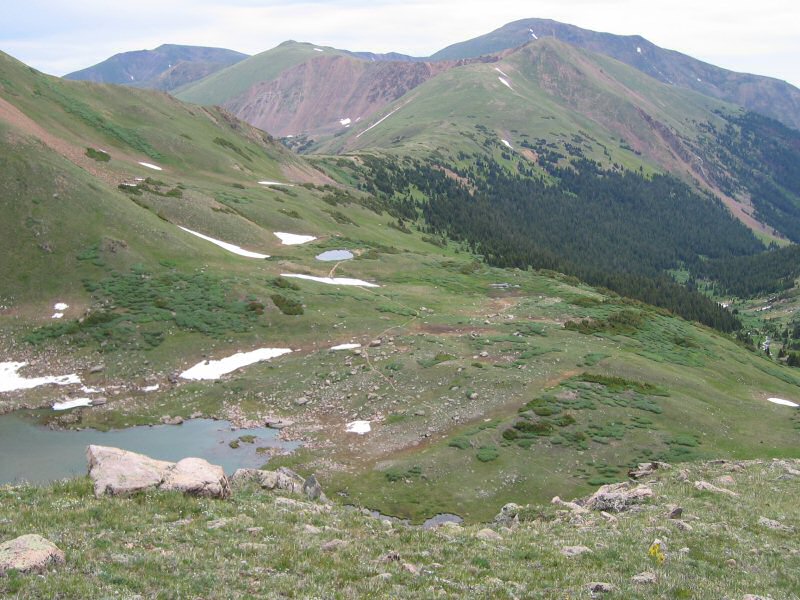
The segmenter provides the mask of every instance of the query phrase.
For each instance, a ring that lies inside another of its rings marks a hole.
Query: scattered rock
[[[683,469],[678,472],[676,476],[676,480],[680,482],[684,482],[689,480],[689,474],[688,470]]]
[[[610,484],[601,486],[585,503],[585,507],[593,510],[611,512],[621,512],[627,510],[632,506],[654,497],[654,494],[651,488],[641,485],[631,488],[629,483],[623,482],[624,483]]]
[[[290,427],[294,425],[294,421],[286,419],[267,419],[265,422],[266,426],[273,429],[278,429],[278,430]]]
[[[770,597],[751,594],[745,594],[742,599],[743,600],[772,600]]]
[[[498,524],[507,526],[513,524],[519,523],[519,513],[522,508],[520,505],[513,503],[507,503],[502,507],[500,512],[494,518],[494,522]]]
[[[303,396],[294,400],[294,404],[301,406],[306,404],[310,401],[307,397]]]
[[[599,512],[603,518],[613,525],[617,524],[618,522],[618,518],[611,514],[604,511]]]
[[[732,558],[725,561],[727,566],[732,568],[737,566],[737,563],[735,559]]]
[[[636,584],[655,584],[657,581],[657,577],[655,573],[649,572],[642,572],[632,577],[631,581]]]
[[[680,519],[683,513],[683,508],[678,506],[678,507],[673,508],[668,514],[668,518],[671,519]]]
[[[27,534],[0,544],[0,577],[10,570],[15,570],[21,573],[37,572],[42,571],[52,565],[60,565],[65,563],[65,555],[57,546],[45,538],[37,534]]]
[[[96,374],[102,372],[104,369],[104,365],[100,364],[98,364],[89,368],[89,374]]]
[[[418,575],[419,573],[419,568],[416,566],[410,563],[403,563],[402,565],[402,569],[413,575]]]
[[[687,532],[692,532],[693,528],[690,524],[682,520],[676,519],[671,521],[677,529]]]
[[[651,476],[658,470],[662,470],[671,468],[671,464],[655,461],[653,462],[639,463],[637,467],[629,471],[628,475],[634,479],[640,479]]]
[[[604,582],[590,582],[587,586],[588,590],[592,593],[608,593],[613,592],[615,588],[612,584]]]
[[[483,351],[479,353],[479,357],[483,358],[487,358],[489,355],[487,351]]]
[[[92,398],[92,406],[101,406],[107,404],[107,398],[105,397],[95,397],[97,398]]]
[[[319,483],[314,475],[310,475],[305,481],[303,485],[303,493],[311,500],[315,500],[319,499],[324,496],[322,489]]]
[[[735,481],[733,477],[729,475],[725,475],[719,477],[715,479],[715,483],[722,485],[735,485]]]
[[[178,416],[172,417],[168,415],[165,415],[160,418],[160,423],[168,425],[181,425],[184,421],[183,417]]]
[[[322,544],[321,549],[324,551],[329,552],[338,550],[348,545],[347,541],[339,539],[334,539]]]
[[[254,522],[251,516],[242,514],[229,518],[221,518],[210,521],[206,524],[208,530],[213,530],[231,527],[248,528],[252,526]]]
[[[267,544],[259,543],[247,542],[242,543],[238,544],[238,548],[243,551],[247,551],[264,552],[268,551],[271,547]]]
[[[792,531],[792,528],[776,520],[769,519],[765,517],[761,516],[758,521],[759,525],[766,527],[770,529],[782,531]]]
[[[285,467],[281,467],[275,471],[254,469],[238,469],[231,478],[231,485],[236,486],[252,482],[257,483],[262,489],[273,490],[282,490],[293,494],[306,495],[309,499],[328,502],[319,483],[313,475],[306,480],[294,471]]]
[[[382,341],[380,339],[376,339],[369,342],[368,346],[372,348],[379,347],[382,345]]]
[[[303,529],[306,533],[314,535],[320,534],[322,530],[319,528],[315,526],[309,524],[305,524]]]
[[[377,562],[382,563],[386,563],[397,562],[401,560],[401,555],[396,551],[390,551],[377,559]]]
[[[579,514],[590,512],[586,509],[575,502],[570,502],[562,500],[558,495],[551,500],[551,503],[557,505],[565,507]]]
[[[579,556],[586,553],[592,553],[593,551],[589,548],[585,546],[566,546],[561,549],[561,553],[565,556],[570,558]]]
[[[732,497],[737,497],[739,494],[728,489],[718,487],[712,484],[705,481],[695,481],[694,484],[695,489],[702,491],[706,491],[714,493],[719,493],[728,495]]]
[[[498,541],[502,541],[502,536],[494,530],[488,528],[484,528],[476,533],[476,538],[485,541],[489,541],[493,542]]]

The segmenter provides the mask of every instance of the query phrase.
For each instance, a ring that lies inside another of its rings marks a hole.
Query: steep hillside
[[[434,76],[450,67],[453,63],[436,63],[381,61],[370,62],[339,55],[315,57],[282,72],[274,79],[256,84],[240,95],[224,102],[224,106],[243,120],[277,136],[294,135],[300,133],[316,137],[340,133],[366,119]]]
[[[164,44],[153,50],[144,50],[121,53],[93,66],[65,75],[66,79],[118,84],[169,91],[203,78],[217,71],[246,59],[248,55],[226,49],[168,44]]]
[[[454,60],[495,53],[522,45],[533,39],[554,38],[599,54],[607,55],[627,64],[660,81],[739,105],[778,120],[795,129],[800,129],[800,90],[786,82],[767,77],[733,72],[708,64],[676,51],[662,49],[640,36],[622,36],[592,31],[546,19],[525,19],[510,23],[486,35],[449,46],[431,56],[430,60]]]
[[[446,72],[420,86],[367,121],[335,139],[322,142],[319,152],[347,152],[378,148],[395,153],[430,156],[438,153],[455,162],[459,153],[500,156],[501,151],[513,162],[519,158],[532,166],[589,158],[606,166],[671,172],[722,198],[736,217],[757,232],[774,235],[778,232],[795,238],[794,220],[800,212],[800,199],[789,169],[779,166],[797,154],[797,136],[784,127],[779,135],[767,134],[765,124],[760,131],[749,131],[746,138],[772,144],[765,161],[748,166],[756,171],[732,169],[730,156],[724,157],[721,148],[730,147],[738,162],[746,161],[747,144],[736,142],[741,131],[739,109],[691,91],[663,84],[617,61],[552,39],[542,39],[501,55],[496,62],[469,64]],[[758,182],[761,178],[779,187],[786,196],[779,199]],[[774,207],[779,204],[790,218],[777,218]]]
[[[319,55],[348,56],[346,52],[327,47],[321,47],[306,43],[287,41],[273,49],[260,53],[226,69],[175,91],[176,98],[186,101],[206,105],[221,105],[230,99],[245,92],[254,85],[272,80],[285,70],[302,63]]]

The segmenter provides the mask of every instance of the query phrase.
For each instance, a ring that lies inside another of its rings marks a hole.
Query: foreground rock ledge
[[[65,563],[65,555],[57,546],[42,536],[35,534],[28,534],[0,544],[0,576],[4,576],[8,570],[15,570],[22,573],[37,572],[42,571],[53,565],[59,565]]]
[[[112,447],[90,445],[87,449],[87,457],[89,468],[89,475],[94,483],[94,492],[97,497],[105,495],[126,495],[148,490],[178,491],[197,496],[224,498],[230,494],[229,484],[222,467],[211,464],[201,458],[186,458],[176,463],[152,459],[144,455]]]

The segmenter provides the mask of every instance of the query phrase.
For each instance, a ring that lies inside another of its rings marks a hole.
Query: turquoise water
[[[352,259],[354,256],[350,251],[346,250],[329,250],[331,251],[326,251],[314,257],[318,260],[323,261],[339,261]]]
[[[136,427],[105,432],[90,429],[79,431],[55,431],[39,425],[17,412],[0,416],[0,484],[27,481],[34,483],[45,483],[59,479],[83,475],[87,473],[86,447],[91,444],[113,446],[144,454],[153,458],[174,462],[190,456],[203,458],[214,464],[222,466],[228,475],[238,468],[259,467],[267,462],[268,456],[256,453],[256,448],[270,446],[292,450],[299,446],[299,442],[284,442],[278,439],[278,431],[266,428],[231,431],[229,422],[206,419],[190,419],[179,426],[162,425]],[[253,435],[257,437],[254,444],[241,443],[238,449],[231,449],[227,443],[243,435]]]

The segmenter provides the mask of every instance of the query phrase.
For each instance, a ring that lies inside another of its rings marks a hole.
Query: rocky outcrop
[[[234,487],[250,483],[254,483],[267,490],[280,490],[299,495],[304,495],[312,500],[319,500],[327,503],[327,499],[314,475],[306,479],[290,469],[283,466],[274,471],[254,469],[238,469],[231,478],[231,483]]]
[[[187,458],[175,463],[153,459],[144,455],[112,447],[91,445],[86,449],[90,476],[94,483],[94,492],[97,497],[105,495],[127,495],[141,491],[157,489],[168,491],[178,491],[192,495],[222,498],[229,496],[228,481],[222,468],[199,458]]]
[[[639,463],[637,467],[629,471],[628,475],[633,479],[640,479],[651,476],[658,470],[663,470],[671,468],[671,465],[667,463],[654,461],[654,462]]]
[[[643,485],[632,486],[626,482],[614,484],[602,485],[585,503],[584,507],[591,510],[611,512],[621,512],[629,509],[634,505],[638,504],[654,497],[652,489]]]
[[[28,534],[0,544],[0,576],[5,575],[7,571],[12,570],[23,573],[38,572],[45,570],[50,566],[64,564],[65,560],[65,555],[57,546],[42,536],[35,534]]]

